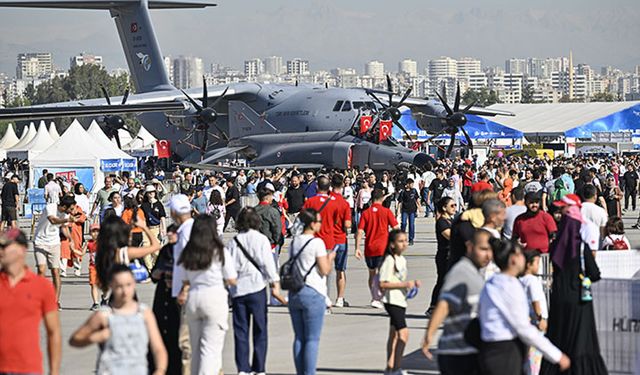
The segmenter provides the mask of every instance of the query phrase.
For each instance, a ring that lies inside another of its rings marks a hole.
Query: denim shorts
[[[334,248],[335,253],[336,251],[336,256],[334,262],[335,267],[336,271],[346,271],[348,255],[348,244],[337,244]]]

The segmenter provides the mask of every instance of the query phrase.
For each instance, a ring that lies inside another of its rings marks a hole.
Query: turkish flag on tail
[[[171,144],[170,141],[166,140],[156,140],[156,153],[158,158],[170,158],[171,154],[170,148]]]
[[[392,120],[381,120],[379,123],[380,128],[379,129],[379,142],[385,141],[386,140],[391,136],[392,132],[392,128],[393,124]]]
[[[373,118],[372,116],[368,115],[364,115],[360,117],[360,127],[359,132],[361,135],[367,132],[370,128],[372,124]]]

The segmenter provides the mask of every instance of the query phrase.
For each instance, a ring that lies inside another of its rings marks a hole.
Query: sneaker
[[[425,312],[425,317],[426,315],[427,319],[431,319],[434,309],[433,307],[429,307]]]
[[[376,300],[372,300],[370,304],[371,307],[378,309],[383,309],[384,307],[383,303],[380,301]]]
[[[332,313],[332,311],[330,307],[327,307],[325,310],[325,315],[331,315]]]
[[[77,277],[81,277],[82,274],[80,269],[75,269],[74,274]]]
[[[414,242],[413,241],[409,241],[409,246],[413,246],[414,244]]]
[[[343,298],[337,298],[337,299],[334,305],[332,306],[336,307],[340,307],[340,308],[344,307],[348,307],[351,305]]]
[[[241,371],[237,373],[239,374],[237,375],[252,375],[252,373],[250,372],[245,372]]]
[[[263,372],[256,373],[258,372],[252,374],[259,375],[267,375],[265,374],[267,373]]]
[[[635,224],[631,226],[631,228],[636,229],[640,229],[640,225],[639,224]]]
[[[58,301],[58,311],[62,311],[61,303],[62,302]]]
[[[90,311],[97,311],[100,307],[100,305],[96,303],[95,303],[91,306]]]
[[[66,278],[67,276],[66,269],[62,269],[62,267],[59,272],[60,273],[60,277],[64,277]]]

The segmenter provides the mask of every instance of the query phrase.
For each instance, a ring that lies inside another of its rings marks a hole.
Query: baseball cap
[[[273,184],[271,183],[266,183],[264,186],[264,188],[271,191],[271,192],[275,192],[276,190]]]
[[[566,194],[565,196],[560,199],[553,202],[553,205],[557,207],[574,206],[582,207],[581,206],[581,200],[579,196],[575,194]]]
[[[100,228],[100,225],[97,223],[95,223],[90,226],[90,231],[97,230],[101,229]]]
[[[190,213],[191,211],[191,205],[187,196],[183,194],[177,194],[172,197],[169,203],[169,207],[171,211],[176,213],[180,215]]]
[[[4,247],[9,245],[12,243],[17,243],[23,246],[29,246],[25,234],[21,230],[16,228],[12,228],[4,232],[0,236],[0,246]]]

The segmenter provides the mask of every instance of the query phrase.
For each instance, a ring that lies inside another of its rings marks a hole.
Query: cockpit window
[[[343,112],[350,111],[352,107],[351,106],[351,102],[349,101],[345,101],[343,107],[342,105],[342,110]]]
[[[351,104],[353,105],[353,109],[355,109],[356,110],[361,108],[365,106],[365,103],[363,102],[357,102],[355,101]]]
[[[367,108],[372,110],[376,110],[376,106],[374,102],[366,102]]]
[[[337,112],[340,111],[340,110],[342,106],[344,101],[340,100],[338,101],[337,101],[333,108],[333,111]]]

